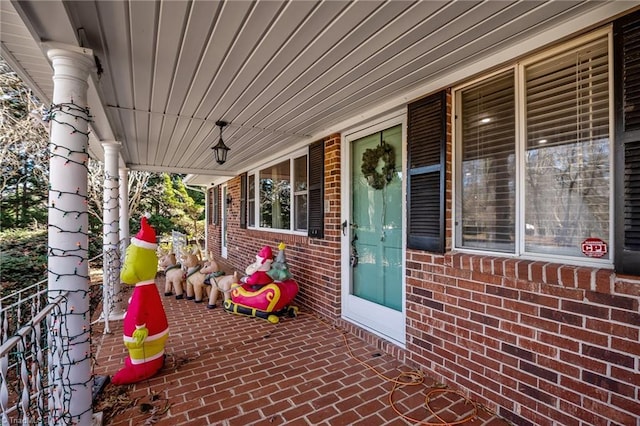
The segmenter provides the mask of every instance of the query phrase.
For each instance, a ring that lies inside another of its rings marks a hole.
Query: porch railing
[[[49,364],[48,360],[49,334],[51,313],[60,309],[60,304],[69,296],[67,291],[57,297],[37,313],[33,317],[28,323],[19,328],[15,334],[4,341],[0,348],[0,407],[2,411],[2,426],[13,424],[47,424],[49,393],[47,375]],[[46,294],[46,289],[33,296],[38,300],[42,293]],[[4,323],[6,321],[6,314],[3,310]]]
[[[49,416],[52,411],[52,391],[60,392],[60,389],[54,390],[49,385],[49,367],[53,365],[50,351],[52,334],[57,332],[51,318],[61,317],[63,307],[69,295],[68,291],[56,292],[56,297],[48,301],[48,280],[43,280],[17,291],[0,299],[0,425],[5,426],[17,424],[49,424]],[[94,312],[104,293],[99,291],[90,291],[91,305],[90,311]],[[89,260],[90,264],[104,255],[99,255]]]

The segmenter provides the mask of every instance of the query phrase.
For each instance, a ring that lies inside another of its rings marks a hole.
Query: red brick
[[[587,330],[592,330],[601,333],[608,334],[617,338],[626,339],[632,341],[637,341],[640,328],[636,325],[625,325],[613,323],[605,320],[593,319],[587,319],[585,325]]]
[[[288,400],[274,400],[271,397],[272,404],[262,407],[261,411],[265,417],[270,417],[279,413],[285,412],[287,410],[291,408],[294,404]]]
[[[631,280],[619,279],[615,281],[614,285],[615,293],[632,296],[640,299],[640,282],[638,282],[636,277],[636,281],[632,282]]]
[[[254,411],[254,412],[247,413],[228,420],[228,426],[243,426],[253,424],[255,424],[256,421],[261,419],[258,413]]]
[[[307,415],[307,420],[312,424],[318,424],[327,419],[333,417],[338,414],[339,414],[335,407],[329,406],[317,411],[315,410],[311,413]]]
[[[566,287],[577,287],[576,282],[576,268],[572,266],[562,265],[559,270],[560,276],[560,284]]]
[[[557,348],[565,349],[570,352],[574,352],[578,351],[580,346],[578,342],[572,339],[567,336],[561,336],[556,334],[552,334],[544,332],[539,332],[538,337],[542,343],[546,343]]]
[[[287,420],[287,422],[293,421],[293,420],[305,417],[309,414],[314,412],[314,408],[308,403],[300,404],[292,408],[281,413],[282,417]]]
[[[560,328],[560,335],[571,336],[571,338],[595,345],[604,347],[608,345],[609,338],[607,335],[593,332],[586,329],[571,326],[567,325],[562,325]]]
[[[223,409],[219,411],[213,412],[208,407],[204,407],[200,409],[189,411],[187,414],[190,420],[192,419],[196,419],[202,416],[206,416],[208,420],[213,423],[223,421],[236,416],[240,414],[239,408],[231,406],[232,407],[223,407]]]
[[[518,278],[517,271],[519,261],[514,259],[505,259],[503,263],[504,270],[503,274],[505,277],[512,278]]]
[[[505,270],[504,263],[505,259],[497,258],[493,261],[493,273],[498,276],[504,276],[505,274]]]
[[[342,412],[338,415],[328,420],[328,424],[332,426],[349,426],[353,424],[353,423],[361,418],[355,411],[351,410]]]
[[[559,269],[560,265],[554,264],[546,264],[544,268],[544,270],[545,282],[552,285],[557,285],[559,282]]]

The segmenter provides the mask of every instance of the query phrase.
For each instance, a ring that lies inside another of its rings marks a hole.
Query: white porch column
[[[130,241],[129,228],[129,197],[128,168],[119,168],[119,203],[120,207],[119,220],[119,233],[120,251],[121,257],[121,266],[124,261],[125,253]],[[120,284],[118,281],[118,292],[115,296],[115,310],[123,312],[122,317],[126,312],[126,304],[123,300]]]
[[[119,173],[120,179],[119,183],[120,209],[120,241],[121,259],[123,262],[125,253],[130,241],[129,220],[130,215],[129,212],[129,189],[128,176],[129,168],[120,168]]]
[[[49,404],[49,424],[92,424],[92,387],[93,383],[90,338],[87,189],[88,185],[88,126],[90,118],[87,102],[88,77],[95,64],[92,50],[72,46],[48,45],[48,54],[54,69],[53,103],[49,118],[51,122],[49,151],[50,157],[50,179],[48,221],[48,280],[49,300],[61,299],[59,307],[53,310],[49,322],[49,382],[51,389]]]
[[[119,178],[118,169],[121,144],[115,141],[101,143],[104,150],[104,182],[103,205],[103,318],[105,322],[105,333],[110,332],[108,320],[118,320],[123,318],[124,312],[121,301],[120,286],[120,256],[118,252],[120,207],[119,200]]]

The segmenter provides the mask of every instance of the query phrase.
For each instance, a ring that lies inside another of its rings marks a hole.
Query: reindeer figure
[[[231,291],[235,286],[239,285],[240,275],[236,270],[232,275],[214,276],[210,277],[211,286],[207,308],[211,309],[215,308],[218,297],[222,294],[223,296],[223,301],[231,298]]]
[[[195,300],[193,282],[199,279],[199,272],[202,267],[203,266],[199,256],[199,250],[196,248],[191,248],[187,246],[181,249],[181,259],[182,267],[185,272],[186,300]]]
[[[164,270],[165,276],[165,284],[164,295],[167,296],[176,295],[176,299],[184,299],[184,289],[185,275],[181,264],[177,262],[175,254],[169,250],[159,248],[159,266]]]
[[[183,266],[187,270],[185,282],[187,293],[187,300],[195,300],[196,303],[202,303],[204,295],[209,293],[205,289],[209,284],[209,278],[219,271],[219,266],[215,261],[211,252],[206,256],[205,260],[201,260],[201,250],[199,245],[189,251],[188,249],[182,252]]]
[[[203,263],[203,265],[198,272],[192,276],[192,283],[194,292],[195,302],[199,303],[203,301],[204,297],[208,297],[210,290],[209,286],[213,283],[212,282],[220,273],[219,265],[210,254],[208,255]]]

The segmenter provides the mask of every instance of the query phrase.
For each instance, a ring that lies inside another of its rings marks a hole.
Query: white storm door
[[[227,185],[222,185],[221,210],[221,256],[226,259],[228,255],[227,248],[228,217],[228,210],[230,206],[227,205],[227,198],[228,190]]]
[[[403,118],[396,118],[381,123],[365,130],[346,135],[343,150],[343,186],[342,269],[342,313],[344,318],[382,337],[401,345],[406,342],[404,265],[405,251],[405,213],[403,167]],[[366,171],[375,169],[375,176],[367,175]]]

